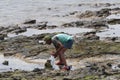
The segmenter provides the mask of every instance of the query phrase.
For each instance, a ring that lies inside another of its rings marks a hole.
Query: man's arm
[[[57,54],[58,55],[62,48],[64,48],[63,44],[59,41],[57,37],[55,37],[51,40],[57,44],[55,45],[59,45],[58,46],[55,53],[54,53],[56,58]]]

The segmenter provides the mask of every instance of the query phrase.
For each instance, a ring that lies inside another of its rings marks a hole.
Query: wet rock
[[[104,9],[100,9],[102,10],[96,12],[96,16],[101,17],[106,17],[110,15],[110,10],[112,9],[106,9],[108,8]]]
[[[107,28],[108,28],[108,25],[106,25],[106,21],[104,20],[94,20],[90,23],[85,25],[86,28],[91,28],[100,29],[104,28],[102,29]]]
[[[53,25],[49,26],[46,27],[52,29],[53,29],[59,26]]]
[[[8,52],[4,52],[4,54],[2,55],[7,56],[11,56],[16,54],[16,52],[14,51],[10,51]]]
[[[111,19],[106,22],[109,24],[120,24],[120,19]]]
[[[19,33],[26,32],[28,30],[25,28],[21,28],[14,30],[14,33],[19,34]]]
[[[68,27],[79,27],[84,25],[85,24],[81,21],[75,21],[77,22],[66,23],[61,26]]]
[[[106,64],[108,67],[112,67],[112,63],[108,63]]]
[[[0,27],[0,31],[3,31],[5,28],[1,26]]]
[[[37,68],[36,68],[32,71],[34,72],[38,72],[42,70],[38,68]]]
[[[22,80],[22,76],[12,76],[12,78],[11,76],[12,80]]]
[[[95,31],[91,32],[88,32],[83,35],[83,38],[89,40],[99,40],[100,38],[101,37],[97,36]]]
[[[47,60],[45,64],[45,69],[52,69],[51,60]]]
[[[21,28],[17,25],[11,25],[13,26],[8,26],[10,27],[6,28],[6,31],[7,33],[12,32]]]
[[[2,64],[5,65],[7,65],[8,67],[9,63],[9,62],[5,60]]]
[[[118,64],[119,69],[120,68],[120,64]]]
[[[7,34],[0,34],[0,40],[4,40],[5,37],[7,37]]]
[[[105,37],[105,40],[108,41],[119,42],[120,40],[120,38],[118,37]]]
[[[85,12],[79,15],[76,15],[80,18],[88,18],[96,15],[96,13],[92,11],[85,11]]]
[[[84,18],[97,17],[106,17],[110,15],[110,11],[111,9],[104,8],[106,9],[102,9],[98,11],[86,11],[83,13],[76,16],[80,18]]]
[[[40,22],[35,26],[32,28],[36,28],[40,30],[48,28],[47,27],[47,23],[49,22],[46,21],[44,22]]]
[[[36,22],[36,20],[29,20],[23,23],[24,24],[35,24]]]
[[[77,11],[75,11],[68,14],[73,15],[74,15],[79,12]]]
[[[33,35],[30,37],[36,40],[41,40],[47,35],[51,35],[48,33],[45,33],[37,35]]]
[[[120,8],[118,7],[112,9],[110,10],[115,10],[116,11],[120,10]]]

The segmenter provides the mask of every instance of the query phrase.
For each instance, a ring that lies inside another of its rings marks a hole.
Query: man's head
[[[48,35],[43,38],[43,39],[45,42],[45,43],[50,45],[52,43],[51,36]]]

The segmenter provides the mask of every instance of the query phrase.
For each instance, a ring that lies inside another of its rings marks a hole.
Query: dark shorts
[[[64,48],[71,49],[73,44],[73,40],[68,40],[67,42],[63,44]],[[60,47],[59,46],[57,42],[53,41],[53,45],[54,45],[56,49]]]
[[[63,44],[65,48],[71,49],[73,44],[73,40],[68,40],[67,42]]]

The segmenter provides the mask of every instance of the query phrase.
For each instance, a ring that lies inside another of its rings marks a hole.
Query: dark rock
[[[118,64],[119,69],[120,68],[120,64]]]
[[[114,42],[120,39],[117,37],[106,37],[105,40],[110,41],[114,41]]]
[[[11,56],[16,54],[16,52],[12,51],[8,51],[10,52],[4,52],[4,54],[2,55],[7,56]]]
[[[79,15],[76,15],[80,18],[87,18],[95,16],[96,17],[106,17],[110,15],[110,10],[112,9],[110,9],[104,8],[106,9],[102,9],[98,11],[86,11],[83,13]]]
[[[22,80],[22,76],[12,76],[12,79],[15,80]]]
[[[72,80],[74,79],[67,78],[62,79],[65,80]]]
[[[106,21],[102,20],[95,20],[85,25],[86,28],[91,28],[100,29],[104,28],[102,29],[107,28],[108,28],[108,25],[106,25]]]
[[[38,68],[37,68],[36,68],[32,71],[34,72],[38,72],[42,70]]]
[[[9,62],[7,61],[5,61],[1,64],[6,65],[8,66],[9,64]]]
[[[51,60],[47,60],[45,64],[45,69],[52,69]]]
[[[36,20],[29,20],[25,22],[23,23],[25,24],[35,24],[36,22]]]
[[[109,24],[120,24],[120,19],[111,19],[106,22]]]
[[[7,37],[7,34],[3,33],[1,34],[0,35],[0,40],[4,40],[5,37]]]
[[[86,18],[94,16],[96,13],[92,11],[85,11],[85,12],[79,15],[78,17],[81,18]]]
[[[94,32],[88,32],[83,35],[84,40],[85,39],[92,40],[99,40],[100,38],[100,37],[96,35],[96,31],[92,31]]]
[[[52,26],[47,26],[47,28],[49,28],[53,29],[57,27],[56,25],[50,25]]]
[[[24,32],[28,30],[25,28],[20,28],[16,30],[13,32],[17,34]]]
[[[114,11],[120,10],[120,8],[118,7],[116,8],[111,9],[114,10],[116,10]]]
[[[108,8],[104,9],[100,9],[102,10],[96,12],[96,16],[101,17],[106,17],[110,15],[110,12],[108,12],[112,9],[106,9]]]
[[[77,22],[66,23],[61,26],[68,27],[76,27],[83,26],[84,25],[82,21],[75,21]]]
[[[107,63],[108,68],[109,67],[112,67],[112,64],[111,63]]]
[[[0,26],[0,31],[2,31],[6,28]]]

